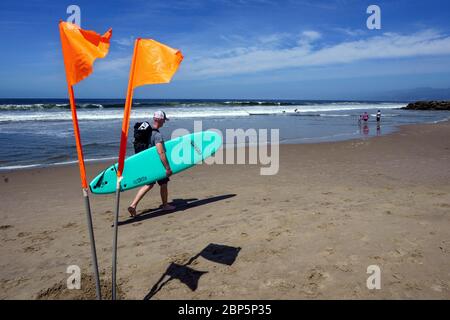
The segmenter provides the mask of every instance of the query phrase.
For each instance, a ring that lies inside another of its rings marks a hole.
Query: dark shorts
[[[160,186],[168,183],[171,180],[167,177],[165,178],[164,178],[160,180],[157,181],[157,182]],[[156,183],[152,183],[147,185],[151,186],[149,185],[153,185]]]

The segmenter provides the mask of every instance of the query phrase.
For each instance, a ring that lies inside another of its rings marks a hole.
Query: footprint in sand
[[[187,262],[190,258],[190,255],[187,253],[183,253],[175,256],[170,257],[169,260],[174,262],[175,263],[179,264],[183,264]]]
[[[440,250],[444,253],[450,253],[450,245],[446,242],[448,241],[442,241],[440,246],[439,247]]]
[[[323,223],[317,226],[318,229],[326,230],[331,227],[334,227],[335,225],[336,224],[329,222],[331,223]]]
[[[29,232],[19,232],[17,235],[17,237],[21,237],[19,238],[25,237],[31,235],[31,233]]]
[[[28,246],[24,248],[23,247],[23,251],[26,253],[31,253],[39,251],[41,248],[38,246]]]
[[[68,223],[64,225],[63,224],[63,228],[67,228],[76,227],[77,225],[77,224],[73,222],[69,222],[71,223]]]
[[[395,258],[399,258],[404,256],[408,253],[402,249],[395,249],[394,251],[390,251],[389,254],[391,256]]]
[[[330,247],[327,247],[322,253],[322,255],[327,256],[333,255],[335,252],[334,248]]]
[[[265,241],[269,241],[269,242],[273,240],[277,237],[283,234],[289,234],[292,232],[288,229],[283,229],[285,230],[274,230],[270,232],[269,233],[269,237],[265,239],[267,240]]]
[[[329,277],[328,273],[324,272],[321,268],[317,267],[310,269],[307,273],[306,281],[303,285],[302,287],[302,291],[309,296],[314,297],[319,295],[319,289],[323,288],[322,287],[322,282],[328,278]]]
[[[338,270],[346,273],[351,272],[354,270],[345,262],[338,262],[338,263],[333,266]]]
[[[446,193],[438,192],[429,192],[426,194],[431,195],[438,196],[442,196],[446,195]]]
[[[284,279],[269,279],[264,282],[264,285],[267,287],[277,288],[283,291],[290,290],[294,289],[296,286],[295,284],[291,282]]]
[[[41,243],[46,243],[54,240],[54,238],[49,235],[55,232],[54,230],[46,230],[32,237],[31,238],[32,243],[40,242]]]
[[[4,230],[14,227],[11,225],[1,225],[0,228],[0,230]]]
[[[71,245],[73,246],[77,246],[80,247],[89,245],[89,243],[85,241],[75,244]]]

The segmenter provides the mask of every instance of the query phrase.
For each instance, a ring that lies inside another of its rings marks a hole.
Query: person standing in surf
[[[166,116],[165,112],[161,111],[155,111],[153,118],[153,123],[144,122],[139,126],[146,130],[148,126],[151,126],[151,131],[148,137],[148,143],[146,144],[146,148],[156,146],[160,159],[166,170],[166,177],[157,181],[160,187],[160,193],[162,202],[161,209],[165,211],[175,210],[175,206],[168,204],[168,188],[169,176],[172,175],[172,171],[166,157],[166,151],[163,137],[159,131],[159,129],[163,127],[164,123],[169,120]],[[155,183],[151,183],[140,188],[134,199],[128,208],[129,213],[132,217],[136,217],[136,207],[148,191],[152,189]],[[139,152],[143,150],[137,149],[135,144],[135,151]]]
[[[376,119],[377,123],[380,123],[381,119],[381,112],[382,111],[378,110],[376,115]]]
[[[369,120],[369,116],[367,112],[364,112],[363,116],[362,114],[362,119],[365,123]]]

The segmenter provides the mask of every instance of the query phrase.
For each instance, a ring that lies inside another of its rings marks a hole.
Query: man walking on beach
[[[162,179],[157,181],[160,187],[160,192],[162,203],[161,208],[166,211],[175,209],[175,207],[168,204],[168,187],[169,177],[172,173],[170,166],[167,160],[163,137],[159,131],[159,129],[163,127],[164,123],[169,120],[166,115],[163,111],[155,111],[153,118],[153,123],[149,125],[151,125],[151,133],[148,140],[148,148],[156,146],[159,155],[162,163],[166,170],[166,177]],[[140,188],[133,201],[128,208],[129,213],[132,217],[136,217],[136,208],[138,204],[147,192],[152,189],[155,183],[151,183]]]

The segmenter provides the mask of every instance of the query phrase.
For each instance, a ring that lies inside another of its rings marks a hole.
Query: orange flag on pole
[[[104,35],[100,35],[92,31],[84,30],[74,24],[66,22],[60,22],[59,26],[66,73],[67,80],[69,85],[74,85],[91,74],[93,70],[93,64],[96,58],[104,58],[108,52],[110,39],[112,34],[112,29],[109,29]]]
[[[92,31],[83,30],[78,26],[74,24],[61,21],[59,25],[62,48],[68,88],[69,98],[71,109],[79,164],[82,188],[86,189],[87,185],[84,161],[82,148],[77,117],[75,100],[73,90],[73,85],[84,79],[92,73],[93,69],[93,64],[96,58],[101,58],[105,57],[109,49],[109,42],[113,31],[110,29],[102,36]]]
[[[150,84],[155,84],[168,83],[176,72],[183,58],[181,51],[175,49],[151,39],[144,39],[138,38],[135,42],[134,51],[131,66],[126,100],[123,119],[121,140],[120,145],[118,169],[118,177],[122,176],[125,158],[130,116],[132,103],[133,89],[139,86]]]
[[[138,39],[138,47],[136,52],[135,67],[132,86],[135,88],[142,85],[151,84],[168,83],[177,70],[183,58],[183,56],[180,51],[169,47],[152,39]]]
[[[96,285],[96,291],[97,299],[101,299],[101,292],[98,268],[93,227],[87,185],[85,167],[76,109],[73,86],[91,74],[93,70],[93,64],[96,58],[101,58],[105,57],[109,49],[109,42],[113,31],[110,29],[102,36],[92,31],[87,31],[82,29],[77,25],[61,21],[59,24],[60,35],[68,88],[69,99],[70,103],[78,158],[83,196],[85,200],[86,213],[91,246],[91,252]]]
[[[112,299],[116,300],[116,276],[117,254],[118,224],[120,193],[120,185],[124,168],[130,115],[132,103],[133,89],[136,87],[148,84],[156,84],[169,82],[181,63],[183,56],[180,51],[169,47],[156,41],[149,39],[142,39],[138,38],[135,42],[134,51],[131,66],[123,119],[121,136],[117,174],[116,197],[116,207],[114,225],[113,248],[112,283]]]

